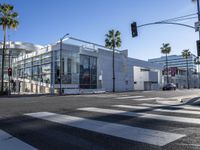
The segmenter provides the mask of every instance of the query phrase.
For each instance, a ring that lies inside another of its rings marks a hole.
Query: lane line
[[[147,109],[152,111],[161,112],[177,113],[188,114],[192,114],[199,115],[200,113],[199,111],[184,110],[179,110],[180,109],[178,108],[177,108],[178,110],[173,109],[165,109],[149,107],[141,106],[137,106],[123,105],[111,105],[114,107],[125,108],[129,108],[138,110],[142,110]],[[172,108],[176,108],[176,107],[169,107]]]
[[[37,149],[26,143],[16,138],[2,130],[0,130],[0,149],[5,150],[17,150],[15,149],[24,150],[37,150]]]
[[[84,108],[78,108],[77,110],[87,111],[92,112],[96,112],[108,114],[117,115],[127,116],[138,117],[152,119],[168,121],[172,121],[177,122],[193,124],[198,124],[199,126],[200,122],[200,119],[196,118],[180,117],[174,116],[160,115],[156,114],[140,113],[133,112],[127,111],[117,110],[111,109],[107,109],[92,107],[86,107]],[[107,113],[108,112],[110,113]]]
[[[36,118],[45,120],[61,124],[74,127],[83,129],[99,133],[113,136],[121,138],[139,142],[146,143],[159,146],[163,146],[174,141],[186,136],[187,135],[166,132],[142,128],[119,124],[100,121],[70,116],[66,115],[62,115],[54,113],[46,112],[38,112],[36,113],[32,113],[26,114],[24,115],[30,116]]]

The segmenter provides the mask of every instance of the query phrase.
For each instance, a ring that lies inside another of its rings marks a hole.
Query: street
[[[178,150],[195,150],[200,149],[200,109],[199,105],[200,89],[194,89],[192,90],[160,91],[141,91],[118,93],[92,94],[88,95],[42,96],[2,97],[0,99],[0,149],[19,150],[26,150],[44,149],[53,150],[57,149],[62,150],[80,150],[84,149],[91,150],[141,150],[157,150],[164,149],[169,150],[173,149]]]

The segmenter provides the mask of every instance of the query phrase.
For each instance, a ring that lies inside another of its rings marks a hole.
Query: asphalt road
[[[51,96],[42,96],[2,97],[0,99],[0,149],[27,150],[31,149],[58,150],[113,150],[158,150],[162,149],[171,150],[196,150],[200,149],[200,109],[199,104],[200,90],[196,89],[194,90],[160,91],[114,93],[83,95]],[[182,99],[184,103],[178,102]]]

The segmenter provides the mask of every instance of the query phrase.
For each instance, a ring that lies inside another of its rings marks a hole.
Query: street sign
[[[195,32],[199,31],[200,25],[200,21],[196,22],[195,23]]]

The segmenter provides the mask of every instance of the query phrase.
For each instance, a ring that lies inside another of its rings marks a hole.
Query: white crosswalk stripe
[[[117,97],[114,99],[125,100],[129,100],[142,101],[155,100],[163,99],[164,98],[158,97],[148,97],[150,98],[146,97],[146,98],[143,96],[123,96],[121,97]]]
[[[176,113],[190,114],[199,115],[200,113],[199,111],[184,110],[179,110],[179,107],[178,110],[172,109],[159,109],[161,108],[157,109],[152,109],[152,107],[138,106],[123,105],[113,105],[114,107],[125,108],[129,108],[138,110],[147,109],[151,109],[153,111],[163,112]],[[175,106],[174,108],[176,108]]]
[[[137,99],[131,99],[137,101],[143,101],[154,100],[163,99],[159,97],[152,97],[150,98],[137,98],[139,99],[135,98]]]
[[[64,125],[70,126],[87,130],[103,134],[105,134],[130,140],[159,146],[163,146],[174,141],[183,137],[187,135],[165,132],[161,131],[142,128],[125,125],[115,123],[111,123],[107,122],[88,119],[83,118],[79,117],[75,117],[67,115],[63,115],[54,113],[46,112],[36,112],[38,113],[33,113],[25,114],[25,115],[40,119],[41,119],[57,123]]]
[[[185,123],[196,124],[200,124],[200,119],[196,118],[183,117],[171,116],[155,114],[141,113],[126,111],[121,110],[107,109],[92,107],[87,107],[83,108],[78,108],[78,110],[93,112],[103,113],[117,115],[127,116],[138,117],[152,119],[168,121],[171,121]]]
[[[122,96],[124,97],[116,97],[116,99],[127,99],[138,98],[145,97],[143,96],[124,96],[126,97]]]
[[[194,110],[200,111],[200,107],[195,106],[181,105],[166,105],[156,104],[152,104],[142,103],[144,104],[139,104],[143,106],[157,107],[173,107],[185,109]]]
[[[2,130],[0,130],[0,149],[3,150],[37,150],[37,149],[26,143],[25,143],[22,141],[16,138]]]

